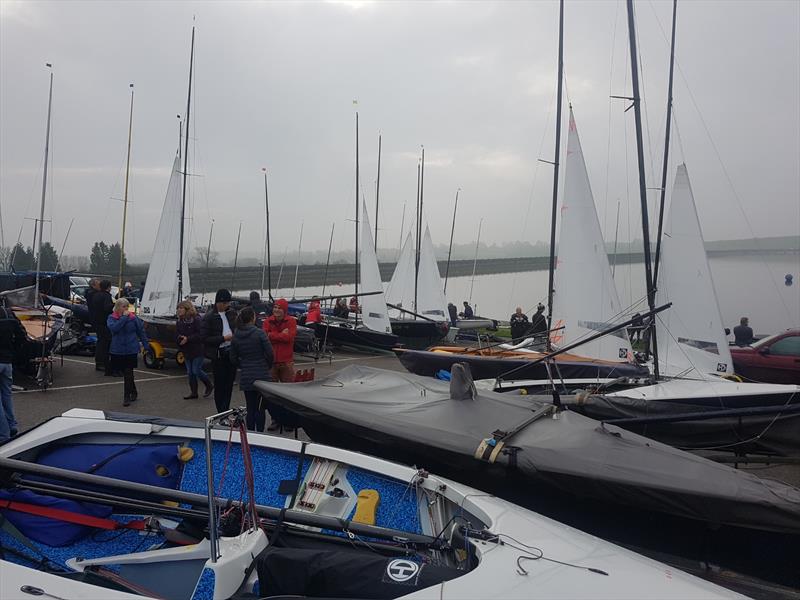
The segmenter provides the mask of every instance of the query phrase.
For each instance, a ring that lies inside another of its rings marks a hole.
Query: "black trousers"
[[[236,372],[236,367],[230,363],[228,352],[223,352],[220,357],[213,359],[212,363],[214,378],[214,399],[216,408],[218,413],[228,410],[230,407],[231,399]]]
[[[109,353],[111,342],[111,335],[110,331],[106,330],[97,332],[97,340],[95,354],[95,362],[97,368],[103,368],[107,373],[111,372],[110,356]]]
[[[246,418],[246,424],[248,429],[260,432],[264,431],[266,423],[265,405],[260,394],[257,390],[247,390],[243,392],[245,396],[247,413]]]

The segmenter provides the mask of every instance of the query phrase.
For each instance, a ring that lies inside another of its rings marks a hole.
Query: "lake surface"
[[[767,335],[791,327],[800,327],[800,255],[796,254],[716,257],[709,259],[724,325],[732,329],[743,315],[748,317],[756,335]],[[463,300],[470,300],[477,314],[499,319],[508,319],[517,305],[530,315],[539,302],[546,303],[548,272],[544,270],[476,276],[451,278],[447,284],[447,299],[461,308]],[[618,265],[614,276],[623,306],[632,306],[645,296],[644,264]],[[292,297],[294,290],[291,284],[294,278],[294,272],[283,275],[280,288],[272,293],[276,296]],[[352,285],[326,287],[325,295],[341,294],[347,296],[352,293]],[[322,292],[320,287],[307,288],[297,287],[295,297],[308,297]],[[791,287],[784,284],[785,274],[793,274],[794,283]],[[236,291],[236,295],[246,295],[250,290]]]

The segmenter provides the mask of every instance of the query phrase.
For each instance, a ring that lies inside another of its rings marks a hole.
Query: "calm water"
[[[742,316],[748,316],[756,334],[769,334],[791,327],[800,327],[800,256],[795,254],[757,257],[726,257],[709,259],[725,327],[733,328]],[[477,314],[506,320],[518,304],[529,314],[534,311],[538,302],[546,303],[548,271],[527,272],[476,276],[473,283],[472,277],[450,278],[447,287],[447,299],[460,307],[463,300],[471,300]],[[622,305],[631,306],[645,296],[644,264],[618,265],[615,277]],[[276,295],[291,297],[293,290],[291,283],[294,277],[293,271]],[[322,291],[317,286],[296,289],[297,297],[309,297]],[[329,295],[340,293],[346,295],[352,292],[352,286],[347,285],[340,287],[327,287],[325,293]],[[794,286],[784,286],[784,277],[788,272],[794,276]],[[246,295],[248,291],[238,291],[237,294]]]

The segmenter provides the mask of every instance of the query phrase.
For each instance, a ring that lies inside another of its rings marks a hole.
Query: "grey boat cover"
[[[800,489],[737,470],[568,410],[539,417],[504,442],[516,448],[516,468],[527,476],[582,495],[710,522],[800,535]],[[497,430],[512,431],[533,417],[535,411],[551,404],[548,397],[504,394],[481,390],[467,392],[460,377],[452,400],[449,383],[408,373],[351,365],[317,381],[293,384],[261,382],[255,383],[266,399],[315,426],[348,432],[355,436],[368,436],[371,443],[424,446],[433,454],[457,455],[467,467],[488,468],[488,463],[475,457],[477,448]],[[493,467],[508,465],[510,454],[499,452]]]

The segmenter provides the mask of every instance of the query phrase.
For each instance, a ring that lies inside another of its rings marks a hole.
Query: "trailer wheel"
[[[157,358],[152,350],[147,350],[144,354],[144,358],[143,356],[145,366],[150,369],[159,369],[163,368],[164,360]]]

